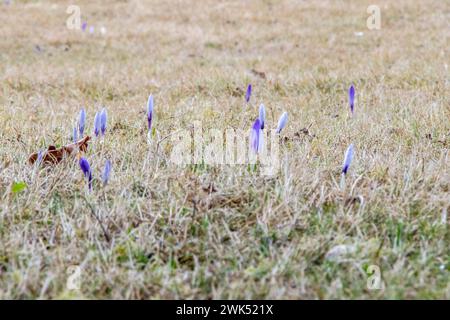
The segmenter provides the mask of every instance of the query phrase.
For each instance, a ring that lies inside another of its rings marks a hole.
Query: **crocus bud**
[[[92,188],[92,174],[91,169],[89,163],[86,158],[82,157],[81,157],[79,161],[79,164],[84,176],[88,178],[88,184],[90,191]]]
[[[147,114],[148,126],[148,130],[150,131],[152,127],[153,112],[154,104],[153,97],[150,93],[149,99],[148,97],[147,110]]]
[[[250,138],[250,146],[253,151],[257,154],[261,151],[263,144],[263,136],[261,128],[261,123],[259,119],[260,118],[256,119],[252,127]]]
[[[252,92],[252,86],[250,83],[247,88],[247,89],[245,97],[246,102],[248,103],[250,99]]]
[[[44,151],[40,150],[39,150],[37,159],[37,163],[40,165],[42,163],[44,154]]]
[[[353,148],[353,144],[350,144],[345,153],[343,166],[342,170],[342,174],[346,175],[353,158],[353,152],[354,154]]]
[[[79,129],[79,137],[82,138],[84,133],[85,128],[86,114],[84,107],[80,112],[79,117],[78,127]]]
[[[102,174],[102,180],[104,185],[106,185],[108,183],[110,175],[111,169],[111,164],[110,160],[107,160],[104,167]]]
[[[105,108],[103,108],[100,114],[100,127],[102,135],[105,135],[107,124],[107,112]]]
[[[287,112],[284,112],[279,119],[278,124],[276,131],[279,134],[286,125],[288,119],[288,115]]]
[[[73,130],[73,141],[75,144],[78,140],[78,131],[76,127],[74,127]]]
[[[101,117],[99,113],[98,112],[95,114],[94,123],[94,132],[95,136],[98,136],[101,130]]]
[[[264,128],[265,121],[266,115],[265,107],[264,104],[261,104],[259,108],[259,121],[260,119],[261,130],[265,129]]]
[[[355,89],[353,85],[351,85],[351,87],[349,89],[349,103],[351,112],[353,115],[354,109],[354,105],[355,93]]]

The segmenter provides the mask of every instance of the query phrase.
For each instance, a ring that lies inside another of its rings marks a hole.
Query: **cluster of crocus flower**
[[[89,33],[92,34],[95,32],[95,28],[92,24],[88,29],[88,24],[85,20],[81,25],[81,31],[84,32],[85,32],[87,29]],[[106,27],[103,26],[99,28],[101,34],[103,35],[107,33]]]
[[[251,149],[257,154],[261,151],[264,143],[263,131],[265,127],[266,119],[266,110],[264,104],[260,104],[259,109],[259,116],[254,122],[251,129],[250,142]],[[100,112],[96,112],[94,120],[94,133],[96,136],[105,135],[107,126],[107,112],[104,107]],[[73,138],[74,142],[83,137],[86,123],[86,112],[83,108],[80,112],[77,127],[74,127],[73,134]],[[346,150],[342,170],[343,181],[353,159],[354,148],[352,143]],[[89,189],[92,189],[92,174],[88,160],[81,156],[79,164],[84,174],[88,179]],[[147,119],[148,131],[150,132],[152,128],[154,105],[153,95],[150,94],[147,103]],[[287,112],[283,112],[279,119],[276,130],[276,134],[280,134],[287,124],[288,116]],[[107,160],[104,167],[102,175],[102,179],[104,186],[108,183],[111,170],[111,162]],[[352,84],[349,90],[349,101],[350,109],[353,115],[354,109],[355,89]],[[249,83],[246,94],[246,101],[248,102],[251,95],[252,87]]]
[[[107,126],[107,112],[104,107],[100,112],[96,112],[94,119],[94,134],[97,136],[101,135],[104,136],[106,132]],[[79,112],[77,127],[74,127],[73,134],[73,139],[75,143],[83,137],[86,125],[86,112],[84,108]],[[92,171],[90,165],[88,161],[85,157],[81,156],[79,158],[79,165],[84,175],[88,180],[89,190],[92,190],[92,180],[93,182]],[[111,161],[107,160],[104,167],[102,174],[102,179],[104,186],[108,183],[110,175],[111,169]]]
[[[264,104],[260,104],[259,111],[259,115],[253,124],[251,131],[250,138],[250,146],[254,153],[258,154],[261,150],[263,145],[264,138],[263,137],[263,131],[265,127],[266,119],[266,110]],[[276,134],[280,134],[282,130],[286,125],[287,123],[288,116],[287,112],[283,112],[283,113],[280,117],[276,130]]]
[[[266,112],[264,104],[261,104],[259,108],[259,116],[252,125],[250,137],[250,146],[254,153],[258,154],[261,150],[263,145],[263,130],[265,126]],[[345,180],[345,176],[347,173],[353,158],[354,148],[352,143],[347,149],[345,153],[343,166],[342,171],[342,177],[341,183]],[[283,112],[279,119],[278,124],[276,129],[276,133],[280,134],[283,129],[287,124],[288,116],[287,112]],[[353,85],[349,89],[349,103],[352,115],[354,111],[355,89]],[[247,90],[246,97],[245,96],[247,103],[251,94],[251,85],[249,85]]]
[[[92,190],[92,183],[93,179],[91,167],[88,161],[85,157],[80,157],[79,162],[80,169],[81,169],[84,175],[88,180],[88,184],[89,190]],[[111,169],[112,165],[110,160],[107,160],[103,169],[101,177],[102,179],[103,185],[106,186],[108,182],[110,177]]]
[[[263,135],[263,131],[265,127],[266,121],[266,110],[264,104],[261,103],[259,107],[259,115],[253,124],[251,129],[250,138],[250,147],[256,155],[260,152],[263,146],[263,142],[264,140]],[[280,134],[284,127],[286,126],[288,117],[287,112],[283,112],[283,113],[279,119],[276,131],[277,134]],[[248,104],[251,96],[252,90],[252,86],[253,85],[249,84],[245,95],[245,99]]]
[[[94,119],[94,132],[95,136],[105,135],[107,126],[107,112],[104,107],[100,112],[96,112]],[[73,138],[74,142],[78,142],[78,138],[82,138],[84,133],[86,122],[86,112],[84,108],[80,112],[78,122],[78,126],[74,128],[73,133]],[[88,179],[88,185],[90,190],[92,190],[92,173],[90,165],[88,161],[85,157],[80,157],[79,164],[81,169],[83,173]],[[153,114],[154,102],[153,97],[150,93],[147,104],[147,121],[148,127],[149,133],[152,128]],[[103,169],[102,174],[102,180],[105,186],[108,182],[110,177],[111,169],[112,165],[110,160],[107,160]]]
[[[107,113],[105,108],[104,107],[101,111],[96,113],[94,119],[94,132],[95,136],[99,136],[100,134],[103,136],[104,136],[106,132],[107,122]]]
[[[94,132],[95,136],[105,135],[107,126],[107,112],[104,107],[100,112],[96,112],[94,119]],[[73,138],[75,142],[80,138],[82,138],[84,133],[86,121],[86,112],[84,108],[79,113],[78,128],[74,128],[73,134]],[[81,169],[86,177],[88,177],[88,181],[89,189],[92,189],[92,174],[89,163],[87,159],[81,156],[79,163]],[[150,132],[152,128],[153,117],[154,101],[153,97],[150,93],[147,104],[147,117],[148,131]],[[104,167],[102,174],[102,179],[104,186],[108,183],[110,175],[112,165],[110,160],[107,160]]]

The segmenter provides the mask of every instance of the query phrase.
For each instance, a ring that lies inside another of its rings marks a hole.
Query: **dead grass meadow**
[[[450,4],[441,0],[299,1],[289,0],[203,1],[96,1],[1,1],[0,11],[0,298],[5,299],[193,299],[413,299],[450,298],[449,270],[450,159],[449,38]],[[250,128],[263,102],[267,111],[266,128],[275,128],[280,114],[286,110],[290,117],[280,137],[280,171],[274,176],[261,175],[257,166],[205,165],[178,166],[169,161],[169,135],[200,120],[205,129]],[[104,106],[108,112],[108,129],[103,140],[93,138],[85,155],[93,170],[93,189],[90,193],[77,161],[69,157],[56,166],[38,167],[27,164],[28,155],[50,145],[61,146],[72,142],[72,130],[82,107],[87,111],[87,134],[92,135],[94,113]],[[67,29],[68,5],[79,5],[87,31]],[[338,187],[345,149],[353,142],[355,151],[344,189]],[[373,3],[381,8],[381,30],[367,29],[367,7]],[[151,92],[155,100],[152,144],[147,142],[146,103]],[[106,158],[112,161],[110,182],[104,187],[99,179]],[[355,115],[349,113],[347,90],[352,83],[356,89]],[[376,267],[383,285],[378,289],[368,287]],[[69,286],[74,270],[78,270],[79,289]],[[249,104],[245,102],[244,93],[250,82],[254,88]]]

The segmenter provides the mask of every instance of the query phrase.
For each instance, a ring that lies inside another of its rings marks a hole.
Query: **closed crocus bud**
[[[261,128],[261,123],[259,119],[260,118],[256,119],[252,127],[250,138],[250,146],[254,153],[258,154],[261,150],[263,145],[263,136]]]
[[[78,131],[76,127],[74,127],[73,130],[73,141],[75,144],[78,140]]]
[[[82,138],[84,133],[85,128],[86,114],[84,107],[80,112],[79,117],[78,125],[79,131],[79,137]]]
[[[37,162],[39,166],[41,163],[42,163],[44,154],[44,152],[45,151],[39,150],[37,158]]]
[[[87,159],[83,157],[81,157],[79,161],[79,164],[84,176],[88,178],[88,184],[90,191],[92,188],[92,174],[91,169],[89,163]]]
[[[265,107],[264,104],[261,104],[259,108],[259,121],[260,119],[261,130],[265,129],[264,128],[266,115]]]
[[[107,112],[105,108],[103,108],[100,114],[100,128],[102,135],[105,135],[107,124]]]
[[[153,112],[154,104],[153,96],[150,94],[148,99],[147,108],[147,112],[148,130],[150,131],[152,127]]]
[[[250,83],[247,88],[247,89],[245,97],[246,102],[248,103],[250,99],[252,92],[252,86]]]
[[[355,89],[353,85],[351,85],[351,87],[349,89],[349,104],[352,115],[354,111],[354,105],[355,93]]]
[[[288,115],[287,112],[284,112],[279,119],[278,124],[276,131],[279,134],[286,125],[288,119]]]
[[[106,185],[108,183],[110,175],[111,169],[111,164],[110,160],[107,160],[104,167],[102,174],[102,180],[104,185]]]
[[[342,172],[342,174],[346,175],[352,161],[353,157],[354,149],[353,144],[350,144],[345,153],[343,165]]]
[[[98,136],[100,134],[101,128],[101,117],[99,113],[98,112],[95,114],[94,121],[94,132],[95,136]]]

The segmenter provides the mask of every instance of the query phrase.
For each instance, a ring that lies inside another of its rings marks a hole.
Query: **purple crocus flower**
[[[102,180],[104,185],[106,185],[108,183],[110,175],[111,169],[111,164],[110,160],[107,160],[104,167],[102,175]]]
[[[353,158],[353,153],[354,153],[353,149],[353,144],[350,144],[345,153],[343,166],[342,173],[342,174],[346,175]]]
[[[74,127],[73,130],[73,141],[75,144],[78,140],[78,131],[76,127]]]
[[[81,157],[79,161],[79,164],[84,176],[88,178],[88,184],[90,191],[92,188],[92,172],[89,163],[86,158],[82,157]]]
[[[349,89],[349,103],[351,111],[352,115],[354,111],[354,105],[355,93],[355,89],[353,85],[351,85],[351,87]]]
[[[264,104],[261,104],[259,108],[259,118],[261,126],[261,130],[265,129],[264,128],[265,121],[266,115],[266,113]]]
[[[82,138],[84,133],[86,117],[86,113],[84,108],[80,111],[79,118],[78,126],[79,130],[79,134],[80,138]]]
[[[263,136],[261,128],[261,123],[259,119],[256,119],[252,127],[250,138],[250,145],[252,150],[257,154],[261,151],[263,143]]]
[[[147,110],[148,129],[150,131],[152,127],[153,111],[154,107],[154,103],[153,96],[150,94],[148,99]]]
[[[278,134],[282,132],[281,131],[285,126],[287,122],[288,118],[288,116],[287,112],[284,112],[279,119],[278,124],[276,131]]]
[[[43,159],[44,152],[41,150],[39,150],[37,159],[37,163],[40,164],[42,163]]]
[[[94,120],[94,132],[95,136],[98,136],[101,130],[101,115],[97,112],[96,112]]]
[[[83,32],[86,31],[87,26],[87,22],[85,22],[87,21],[83,22],[81,28]]]
[[[105,135],[107,123],[107,112],[105,108],[103,108],[100,114],[100,127],[102,135]]]
[[[250,83],[247,88],[246,94],[245,97],[246,102],[248,103],[250,99],[252,91],[252,86]]]

